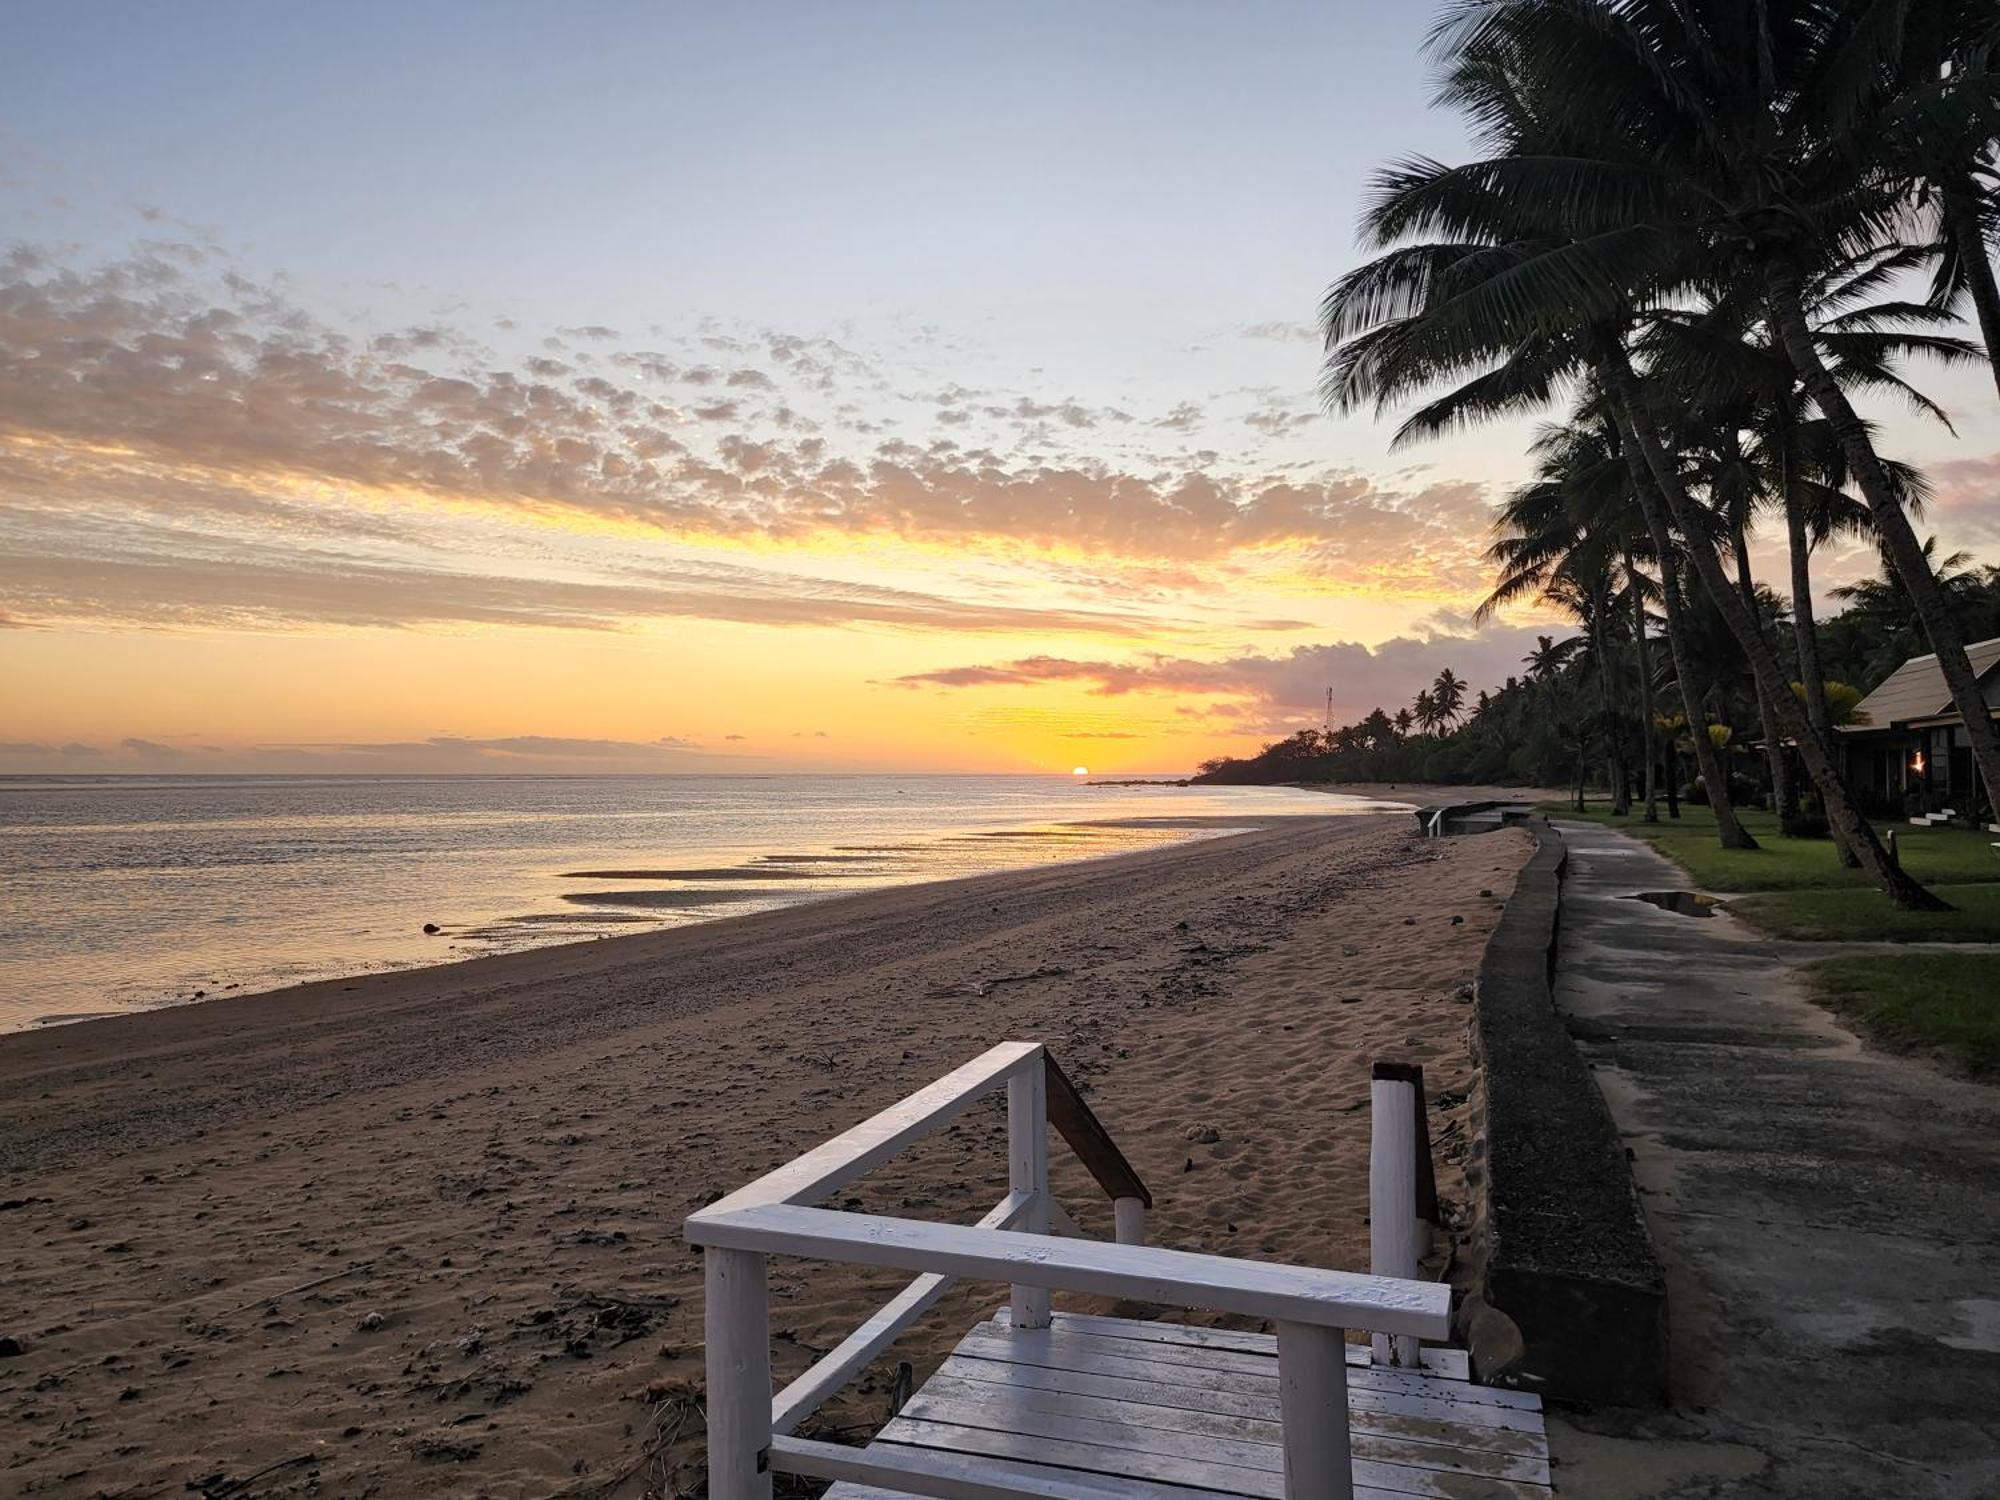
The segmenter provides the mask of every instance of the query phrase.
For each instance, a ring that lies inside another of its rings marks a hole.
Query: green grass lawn
[[[1938,884],[1936,892],[1955,908],[1948,912],[1902,911],[1873,889],[1806,889],[1740,896],[1727,902],[1729,911],[1774,936],[1809,941],[1887,941],[2000,942],[2000,884]],[[1986,955],[1989,988],[2000,996],[2000,955]]]
[[[1686,869],[1702,888],[1719,892],[1774,891],[1837,887],[1869,888],[1872,883],[1865,872],[1841,868],[1831,840],[1787,838],[1779,832],[1775,815],[1753,810],[1738,813],[1741,822],[1762,846],[1756,850],[1724,850],[1717,841],[1713,816],[1708,807],[1684,804],[1678,822],[1667,819],[1662,802],[1660,823],[1646,824],[1638,807],[1629,818],[1612,817],[1605,803],[1595,803],[1582,815],[1557,802],[1541,804],[1551,817],[1583,818],[1620,829],[1647,840]],[[1913,828],[1906,824],[1896,827],[1903,866],[1917,880],[1929,885],[2000,881],[2000,853],[1992,847],[2000,835],[1935,828]]]
[[[1902,1049],[1937,1049],[1976,1075],[2000,1075],[2000,955],[1911,953],[1882,957],[1870,956],[1822,960],[1808,967],[1808,977],[1821,1001],[1888,1045]]]
[[[1866,872],[1841,867],[1831,840],[1787,838],[1779,832],[1775,815],[1752,810],[1738,815],[1762,847],[1755,850],[1724,850],[1717,841],[1713,814],[1704,806],[1684,805],[1681,819],[1647,825],[1639,813],[1618,819],[1600,802],[1579,815],[1561,803],[1545,803],[1542,808],[1553,817],[1586,819],[1643,838],[1686,870],[1700,888],[1721,893],[1754,893],[1729,902],[1731,911],[1776,936],[1812,941],[1911,941],[2000,942],[2000,857],[1993,834],[1902,825],[1896,828],[1904,868],[1956,908],[1949,913],[1907,912],[1894,907],[1873,885]]]

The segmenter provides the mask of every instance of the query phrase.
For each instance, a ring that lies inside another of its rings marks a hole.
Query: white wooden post
[[[1146,1241],[1145,1221],[1146,1209],[1143,1200],[1135,1197],[1121,1197],[1114,1200],[1114,1236],[1116,1243],[1128,1245],[1144,1245]]]
[[[1416,1088],[1405,1078],[1380,1076],[1394,1067],[1378,1065],[1371,1086],[1371,1133],[1370,1190],[1371,1272],[1382,1277],[1415,1278],[1419,1270],[1421,1254],[1416,1204]],[[1375,1362],[1415,1368],[1419,1364],[1418,1340],[1406,1335],[1374,1334],[1372,1341]]]
[[[1035,1196],[1019,1227],[1024,1233],[1050,1234],[1051,1218],[1048,1172],[1046,1075],[1039,1053],[1030,1064],[1019,1067],[1008,1079],[1008,1105],[1011,1190],[1029,1192]],[[1014,1285],[1010,1294],[1012,1329],[1040,1329],[1050,1326],[1050,1293],[1046,1287]]]
[[[1277,1328],[1285,1500],[1352,1500],[1352,1486],[1344,1331],[1339,1329],[1280,1321]]]
[[[767,1464],[772,1405],[767,1288],[763,1254],[710,1247],[704,1251],[708,1488],[710,1500],[772,1500],[772,1479]]]

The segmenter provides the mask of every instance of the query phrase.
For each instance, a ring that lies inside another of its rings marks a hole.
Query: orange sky
[[[1501,683],[1549,623],[1521,615],[1474,630],[1492,502],[1525,475],[1525,421],[1392,451],[1393,424],[1321,411],[1318,299],[1355,261],[1354,216],[1385,156],[1465,150],[1459,122],[1426,106],[1425,5],[917,7],[870,26],[844,8],[595,6],[596,29],[561,9],[428,6],[381,11],[83,4],[26,10],[0,63],[0,310],[0,774],[135,771],[751,771],[798,768],[1179,771],[1319,721],[1398,705],[1447,665],[1477,689]],[[1937,489],[1927,514],[1947,549],[1999,552],[2000,412],[1984,375],[1912,371],[1957,429],[1873,409],[1890,453],[1923,465]],[[1851,545],[1817,559],[1822,586],[1875,568]]]

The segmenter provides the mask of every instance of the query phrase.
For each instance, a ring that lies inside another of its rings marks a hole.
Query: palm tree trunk
[[[1779,817],[1781,830],[1795,819],[1797,811],[1784,758],[1784,748],[1770,696],[1759,682],[1756,686],[1760,722],[1771,789],[1772,811]],[[1738,527],[1734,540],[1738,587],[1753,620],[1761,624],[1754,580],[1748,555],[1747,534]]]
[[[1713,547],[1704,543],[1695,507],[1649,427],[1639,422],[1637,382],[1622,344],[1609,351],[1603,362],[1620,420],[1678,525],[1689,539],[1688,549],[1705,586],[1777,708],[1783,728],[1798,741],[1802,759],[1824,801],[1830,824],[1841,827],[1860,853],[1871,873],[1897,905],[1906,909],[1947,910],[1949,905],[1919,884],[1891,860],[1871,825],[1854,806],[1834,767],[1831,751],[1809,725],[1788,688],[1781,700],[1774,690],[1787,686],[1772,649],[1728,580]],[[1651,504],[1650,521],[1662,546],[1666,529],[1651,484],[1640,483],[1642,505]]]
[[[1781,479],[1788,543],[1794,633],[1807,721],[1812,730],[1832,744],[1833,734],[1818,643],[1810,573],[1811,541],[1793,472],[1793,457],[1788,432],[1781,437],[1783,471]],[[1842,866],[1858,869],[1861,857],[1836,829],[1832,833]]]
[[[1631,810],[1629,780],[1626,771],[1621,733],[1619,729],[1604,625],[1609,606],[1602,594],[1593,601],[1588,629],[1597,670],[1602,728],[1605,737],[1614,816],[1629,816]]]
[[[1644,773],[1644,821],[1650,824],[1659,822],[1657,803],[1656,730],[1647,631],[1648,625],[1643,593],[1631,553],[1627,547],[1623,560],[1633,604],[1635,639],[1635,662],[1638,679],[1642,721],[1642,745],[1645,762]]]
[[[1833,429],[1863,493],[1885,551],[1915,609],[1961,718],[1992,807],[2000,808],[2000,726],[1996,726],[1970,664],[1960,632],[1915,533],[1872,446],[1865,427],[1820,358],[1805,318],[1796,273],[1780,264],[1769,269],[1770,290],[1787,354],[1811,397]]]
[[[1685,608],[1674,566],[1671,542],[1639,449],[1633,443],[1628,413],[1619,412],[1623,441],[1620,446],[1660,563],[1669,644],[1699,773],[1707,787],[1721,845],[1726,848],[1754,849],[1760,846],[1737,819],[1730,800],[1727,778],[1707,729],[1703,696],[1697,684],[1695,668],[1687,649],[1687,624]]]
[[[1968,181],[1943,194],[1943,219],[1969,286],[1981,334],[1997,389],[2000,389],[2000,293],[1988,247],[1981,200],[1976,184]]]

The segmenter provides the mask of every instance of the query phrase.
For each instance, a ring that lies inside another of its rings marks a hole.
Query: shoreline
[[[1427,842],[1398,814],[1273,819],[1274,827],[1109,857],[874,891],[691,927],[315,985],[0,1038],[0,1148],[10,1243],[0,1326],[25,1352],[0,1364],[11,1479],[39,1490],[160,1488],[311,1456],[260,1483],[260,1494],[354,1493],[624,1496],[652,1434],[679,1433],[656,1457],[673,1472],[699,1452],[700,1263],[679,1239],[685,1213],[1012,1035],[1045,1039],[1155,1192],[1155,1243],[1336,1267],[1365,1265],[1368,1062],[1389,1055],[1426,1064],[1441,1192],[1462,1203],[1464,1162],[1475,1154],[1465,989],[1526,851],[1523,835]],[[961,1219],[996,1195],[1007,1174],[1003,1119],[978,1110],[853,1190],[876,1211]],[[789,1379],[901,1285],[894,1273],[774,1264],[774,1364]],[[997,1293],[964,1287],[825,1414],[833,1424],[876,1423],[896,1357],[925,1366]],[[1099,1233],[1109,1209],[1066,1156],[1055,1180],[1064,1204]]]
[[[1082,793],[1068,781],[992,801],[982,778],[966,804],[906,799],[901,778],[851,778],[864,792],[828,792],[821,778],[786,795],[811,799],[821,821],[803,827],[767,797],[662,792],[651,777],[642,791],[531,806],[529,833],[492,835],[514,809],[490,795],[409,798],[391,782],[368,781],[366,797],[340,812],[338,848],[323,853],[311,799],[270,805],[229,801],[218,819],[180,827],[173,805],[156,803],[70,831],[97,804],[56,801],[45,824],[9,844],[24,870],[22,938],[0,959],[0,1034],[44,1029],[331,980],[425,968],[477,957],[682,926],[843,895],[1118,853],[1265,825],[1281,813],[1315,815],[1314,799],[1291,789],[1236,789],[1223,793]],[[63,873],[111,869],[132,898],[122,910]],[[414,815],[429,819],[430,833],[411,843],[401,828]],[[135,857],[120,839],[164,841],[154,855]],[[1368,809],[1370,799],[1354,798],[1342,810]]]

